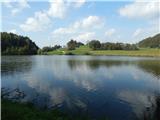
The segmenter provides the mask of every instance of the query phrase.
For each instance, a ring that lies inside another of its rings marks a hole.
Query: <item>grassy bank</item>
[[[1,102],[1,116],[2,120],[92,120],[87,116],[81,116],[83,115],[73,116],[69,115],[58,110],[41,110],[37,108],[30,103],[23,103],[13,102],[9,100],[6,100],[2,99]],[[101,120],[110,120],[106,118],[101,118],[103,119],[98,119]]]
[[[56,110],[50,111],[42,111],[36,108],[32,105],[28,103],[27,105],[27,103],[21,104],[23,103],[12,102],[8,100],[2,100],[1,102],[2,120],[70,120],[70,118],[66,115]]]
[[[76,50],[69,51],[66,49],[60,49],[53,51],[48,52],[47,54],[50,55],[62,55],[69,54],[73,55],[71,54],[76,55],[111,55],[126,56],[141,56],[156,57],[160,57],[160,49],[152,49],[148,48],[136,50],[129,50],[131,51],[127,50],[94,50],[94,51],[89,48],[90,47],[85,46],[81,46],[81,47],[74,49]]]

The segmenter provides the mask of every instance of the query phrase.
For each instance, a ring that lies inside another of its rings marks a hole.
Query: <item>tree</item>
[[[90,48],[92,48],[94,50],[100,49],[101,45],[100,41],[97,40],[93,40],[88,43]]]
[[[27,37],[22,36],[11,33],[3,32],[1,34],[1,47],[2,55],[28,55],[37,54],[37,52],[39,48],[34,42]]]
[[[75,50],[77,43],[77,42],[71,39],[67,44],[68,51],[69,50]]]
[[[79,47],[85,45],[81,42],[76,42],[76,47]]]
[[[59,49],[60,48],[62,47],[59,45],[55,45],[54,47],[48,46],[43,47],[41,50],[41,52],[39,50],[38,53],[39,53],[47,52]]]

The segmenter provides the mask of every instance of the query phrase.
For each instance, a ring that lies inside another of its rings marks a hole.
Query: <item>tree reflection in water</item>
[[[146,108],[143,112],[143,116],[141,116],[140,120],[160,120],[160,93],[159,95],[155,95],[155,99],[154,102],[156,103],[153,103],[152,99],[151,101],[149,96],[148,98],[148,101],[150,101],[151,105],[150,107],[146,107]]]

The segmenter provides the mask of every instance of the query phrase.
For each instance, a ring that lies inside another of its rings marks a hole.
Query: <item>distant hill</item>
[[[34,42],[33,43],[31,39],[30,41],[30,38],[14,34],[13,33],[1,32],[1,51],[2,55],[30,55],[37,54],[37,52],[39,48]]]
[[[152,37],[147,38],[143,40],[138,43],[138,46],[144,48],[149,48],[147,47],[152,48],[160,48],[160,34],[158,34]]]

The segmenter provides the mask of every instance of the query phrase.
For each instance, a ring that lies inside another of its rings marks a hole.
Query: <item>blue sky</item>
[[[29,36],[40,47],[53,45],[57,44],[64,45],[71,39],[74,39],[85,43],[90,40],[97,39],[103,42],[122,42],[135,43],[146,37],[152,36],[160,32],[159,28],[160,14],[160,3],[157,1],[148,2],[143,0],[143,2],[139,0],[133,1],[122,1],[118,0],[110,1],[99,1],[76,0],[76,2],[73,0],[67,0],[33,1],[21,0],[13,2],[10,0],[5,0],[2,4],[1,8],[2,12],[1,18],[2,24],[1,31],[12,32],[21,35]]]

